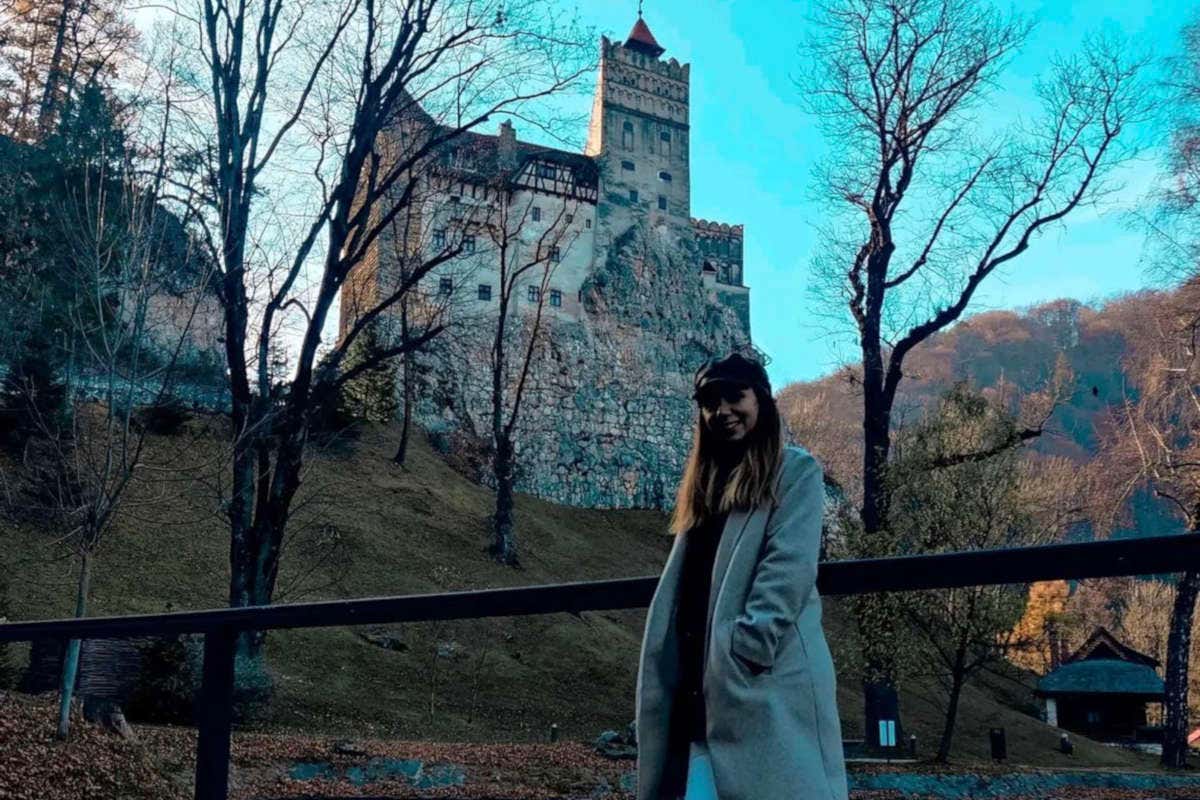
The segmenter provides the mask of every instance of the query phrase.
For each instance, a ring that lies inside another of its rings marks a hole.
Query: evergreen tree
[[[396,394],[396,366],[390,359],[368,368],[346,381],[339,394],[339,406],[345,416],[376,422],[385,423],[394,419],[398,409]],[[381,346],[379,334],[376,325],[369,325],[351,344],[346,353],[341,367],[342,375],[350,373],[377,356]]]
[[[20,447],[39,430],[47,433],[61,430],[68,412],[63,378],[69,370],[69,354],[79,343],[70,341],[69,331],[89,330],[98,335],[116,320],[119,287],[114,285],[108,302],[99,306],[113,311],[104,319],[97,319],[93,298],[81,296],[74,279],[77,233],[71,226],[87,219],[97,205],[130,202],[121,185],[128,158],[124,137],[108,96],[93,82],[63,109],[56,132],[39,145],[26,145],[4,140],[0,171],[0,214],[5,221],[0,230],[0,305],[5,331],[0,341],[0,358],[7,368],[0,390],[0,435],[7,444]],[[98,234],[118,246],[129,246],[121,232],[104,230]],[[113,213],[103,216],[117,227],[124,214]],[[118,263],[121,254],[114,249],[112,263]]]

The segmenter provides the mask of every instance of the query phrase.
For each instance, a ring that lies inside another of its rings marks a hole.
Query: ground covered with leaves
[[[54,696],[31,698],[0,691],[0,798],[7,800],[109,799],[116,800],[172,800],[191,796],[156,759],[156,752],[150,748],[126,741],[98,726],[85,723],[79,715],[72,714],[70,737],[64,742],[56,740],[57,707]]]
[[[375,798],[460,798],[464,800],[543,800],[551,799],[628,800],[634,796],[634,761],[602,757],[589,745],[575,741],[534,744],[485,744],[345,739],[285,734],[237,733],[232,748],[231,797],[235,800],[291,800],[344,797]],[[56,707],[53,696],[32,697],[0,692],[0,799],[9,800],[184,800],[191,797],[196,733],[186,728],[135,726],[136,741],[125,741],[75,715],[69,742],[55,740]],[[850,773],[853,800],[992,798],[1011,800],[1171,800],[1200,797],[1200,778],[1187,773],[1139,772],[1082,768],[1070,770],[1024,770],[1000,765],[950,766],[881,764],[853,764]]]

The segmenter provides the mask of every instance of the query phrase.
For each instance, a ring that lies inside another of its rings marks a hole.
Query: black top
[[[708,602],[716,553],[728,514],[722,511],[687,532],[678,592],[675,621],[679,650],[680,680],[675,693],[668,736],[668,759],[662,792],[665,797],[682,796],[686,788],[686,774],[690,742],[706,740],[706,712],[703,691],[704,645],[708,620]],[[718,484],[722,488],[734,463],[718,463]]]
[[[709,597],[715,556],[727,515],[724,511],[688,532],[675,620],[680,658],[680,683],[676,694],[677,706],[683,713],[681,720],[689,741],[703,741],[705,737],[705,709],[703,699],[703,660]]]

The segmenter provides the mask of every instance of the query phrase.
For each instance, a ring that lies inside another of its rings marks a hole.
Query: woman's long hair
[[[715,486],[717,471],[716,451],[723,445],[708,429],[698,408],[694,425],[692,446],[676,494],[676,502],[670,525],[670,533],[677,535],[704,522],[712,516],[730,510],[752,508],[767,500],[778,500],[773,495],[774,479],[782,461],[783,444],[781,419],[773,397],[753,387],[759,406],[756,424],[748,434],[742,457],[732,470],[720,497]]]

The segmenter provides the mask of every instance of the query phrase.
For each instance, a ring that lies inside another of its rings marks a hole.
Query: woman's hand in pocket
[[[752,675],[757,675],[767,670],[767,667],[744,657],[733,651],[733,656],[746,666]]]

